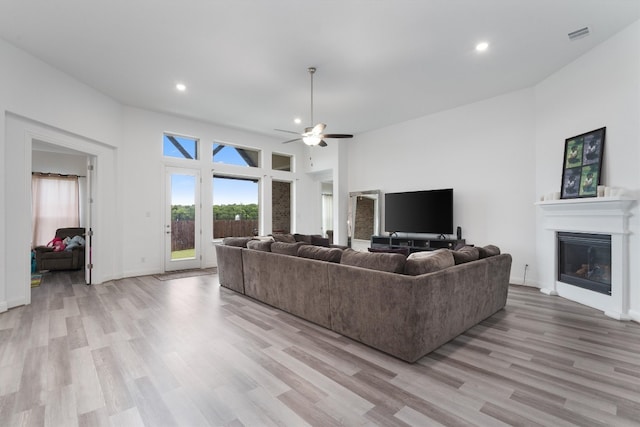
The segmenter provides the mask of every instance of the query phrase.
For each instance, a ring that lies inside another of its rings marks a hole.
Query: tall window
[[[259,180],[255,178],[250,178],[213,175],[213,238],[253,236],[259,234]]]
[[[33,231],[32,242],[33,246],[46,245],[55,235],[56,229],[67,227],[79,227],[79,188],[77,176],[67,176],[44,174],[32,174],[32,217]]]

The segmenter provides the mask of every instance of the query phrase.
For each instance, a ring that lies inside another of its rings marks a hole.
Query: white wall
[[[34,138],[47,142],[82,145],[86,142],[107,150],[112,150],[121,143],[121,107],[118,103],[5,42],[0,39],[0,137],[0,311],[30,301],[29,283],[30,217],[31,143]],[[110,219],[115,217],[117,202],[113,185],[104,176],[101,195],[104,199],[102,217],[106,228],[115,229],[107,225]],[[111,275],[116,267],[108,257],[111,252],[107,238],[101,244],[98,251],[107,254],[100,274],[104,277]],[[105,168],[109,169],[115,166],[114,159],[103,158]],[[14,125],[8,126],[8,120],[13,120]]]
[[[308,214],[306,206],[310,204],[312,181],[304,171],[304,149],[301,144],[282,145],[280,140],[256,134],[183,118],[126,107],[125,112],[124,141],[121,160],[123,167],[123,201],[126,208],[126,219],[123,223],[123,231],[128,243],[121,247],[125,276],[156,273],[164,270],[165,232],[165,166],[185,167],[199,170],[202,178],[201,192],[202,214],[202,241],[203,267],[214,266],[216,262],[214,243],[212,237],[212,172],[252,177],[262,180],[260,205],[262,214],[261,234],[271,233],[271,184],[273,179],[294,182],[294,208],[296,212],[293,231],[304,228]],[[211,160],[211,150],[213,141],[261,150],[261,168],[252,168],[230,165],[213,164]],[[193,137],[200,140],[201,160],[167,159],[162,156],[162,140],[164,132]],[[294,155],[294,172],[271,170],[271,152]]]
[[[389,192],[454,188],[454,226],[462,226],[463,238],[470,244],[481,245],[494,244],[513,255],[512,283],[522,283],[525,263],[529,265],[529,272],[535,263],[535,194],[534,99],[532,90],[524,90],[416,119],[357,136],[349,147],[349,191],[381,189],[384,193]],[[536,279],[527,273],[527,282]]]
[[[87,169],[87,156],[46,151],[40,151],[34,150],[32,153],[32,166],[33,172],[52,173],[83,176],[86,175]]]
[[[640,170],[638,166],[640,158],[640,20],[598,46],[536,86],[535,90],[536,102],[536,150],[535,154],[536,170],[536,195],[560,190],[564,143],[567,138],[606,126],[606,137],[604,150],[602,184],[609,186],[626,188],[637,200],[640,195]],[[635,311],[634,318],[640,322],[640,264],[636,261],[640,255],[640,213],[636,203],[630,219],[630,257],[631,309]],[[540,217],[535,225],[539,232],[543,229]],[[537,247],[538,257],[549,248]]]

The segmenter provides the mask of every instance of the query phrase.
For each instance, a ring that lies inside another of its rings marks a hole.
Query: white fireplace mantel
[[[540,265],[542,292],[549,295],[557,295],[603,311],[607,316],[620,320],[629,320],[629,264],[628,219],[635,199],[615,197],[599,197],[598,198],[568,199],[543,201],[536,203],[544,216],[544,232],[540,234],[539,247],[541,254]],[[610,296],[584,289],[558,281],[557,276],[557,256],[558,250],[556,236],[558,232],[594,233],[611,235],[612,275],[612,291]]]

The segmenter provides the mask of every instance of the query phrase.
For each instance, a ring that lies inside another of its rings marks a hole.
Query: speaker
[[[457,239],[460,240],[462,239],[462,230],[460,226],[458,226],[457,229]]]

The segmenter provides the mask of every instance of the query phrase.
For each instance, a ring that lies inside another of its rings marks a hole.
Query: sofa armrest
[[[243,294],[245,293],[244,286],[242,253],[245,249],[241,247],[218,244],[220,245],[215,245],[219,283],[223,286]]]

